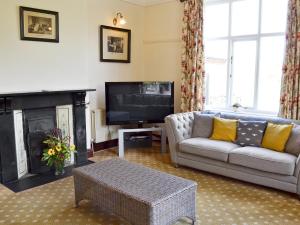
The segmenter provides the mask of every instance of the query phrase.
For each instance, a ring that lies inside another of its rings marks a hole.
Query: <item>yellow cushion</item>
[[[233,142],[235,141],[237,132],[237,120],[224,119],[215,117],[214,120],[214,126],[213,133],[211,137],[211,139],[216,140],[228,141]]]
[[[268,123],[263,139],[262,143],[262,147],[270,149],[281,152],[284,152],[286,144],[293,128],[293,126],[291,123],[290,125],[284,124],[280,124]]]

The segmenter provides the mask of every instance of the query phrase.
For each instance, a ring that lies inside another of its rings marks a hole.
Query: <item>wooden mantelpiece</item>
[[[66,105],[72,105],[73,109],[73,118],[74,142],[77,147],[77,152],[75,162],[78,165],[82,164],[87,162],[86,131],[86,119],[85,114],[86,104],[85,100],[86,92],[95,91],[95,89],[84,89],[80,90],[72,90],[50,91],[31,92],[21,93],[0,93],[0,179],[1,183],[7,183],[18,179],[16,152],[16,147],[14,125],[14,110],[21,110],[25,112],[32,110],[40,110],[38,109],[53,111],[54,107]],[[27,137],[24,134],[24,141]],[[24,117],[24,123],[26,118]]]

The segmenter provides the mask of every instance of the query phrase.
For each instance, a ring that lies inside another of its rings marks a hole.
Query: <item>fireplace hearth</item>
[[[87,91],[96,91],[92,89],[87,89],[83,90],[73,90],[61,91],[21,93],[12,93],[0,94],[0,179],[1,183],[8,183],[16,181],[28,174],[48,174],[50,169],[41,160],[44,147],[43,141],[51,130],[57,127],[61,129],[64,135],[70,136],[71,142],[76,145],[78,153],[72,157],[68,164],[76,166],[87,163],[86,130],[86,122],[85,112],[86,106],[85,99]]]

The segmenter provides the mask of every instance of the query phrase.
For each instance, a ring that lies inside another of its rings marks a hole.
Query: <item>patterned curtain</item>
[[[286,118],[297,120],[300,120],[300,0],[289,0],[288,13],[288,17],[287,32],[286,36],[287,40],[286,49],[285,60],[283,68],[282,86],[281,91],[280,107],[280,111],[279,116]]]
[[[183,42],[182,63],[182,72],[181,95],[181,111],[183,112],[203,110],[204,106],[205,97],[204,96],[204,80],[205,76],[204,67],[204,60],[203,37],[203,0],[187,0],[183,2],[184,6],[184,14],[183,21],[182,38]]]

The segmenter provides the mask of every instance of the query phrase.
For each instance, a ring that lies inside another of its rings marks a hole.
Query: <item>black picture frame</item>
[[[58,43],[59,41],[59,14],[58,12],[40,9],[21,6],[19,7],[20,21],[20,36],[21,40],[32,41],[50,42],[54,42]],[[55,22],[53,26],[55,26],[55,32],[54,37],[56,38],[52,38],[34,37],[30,37],[26,36],[25,29],[28,29],[28,27],[25,27],[24,22],[25,21],[24,14],[25,11],[30,12],[46,14],[54,15],[55,17]]]
[[[107,62],[126,63],[130,63],[131,61],[131,30],[127,29],[120,28],[107,26],[105,25],[101,25],[100,28],[100,61],[103,62]],[[103,34],[104,36],[104,31],[105,29],[109,30],[122,32],[126,33],[127,37],[127,43],[124,44],[127,44],[127,52],[126,59],[119,59],[105,58],[104,55],[104,50],[105,52],[104,46],[104,42],[105,40]]]

